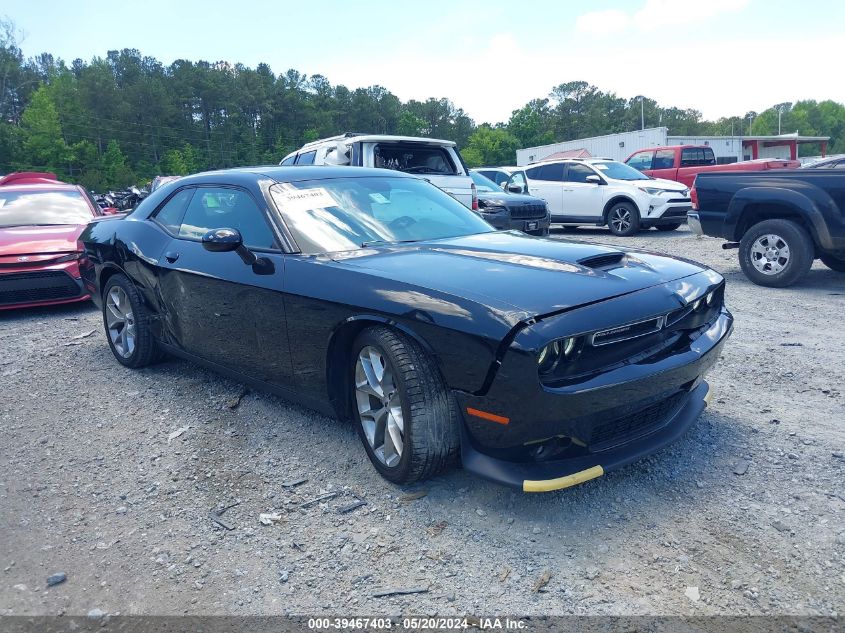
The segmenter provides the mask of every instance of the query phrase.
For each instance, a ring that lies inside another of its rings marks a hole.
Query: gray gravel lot
[[[0,313],[0,567],[0,614],[88,614],[91,610],[127,614],[389,614],[400,613],[455,614],[829,614],[845,612],[845,342],[845,276],[816,264],[802,285],[781,291],[753,286],[740,272],[735,251],[721,251],[718,239],[697,238],[684,229],[668,235],[650,231],[632,239],[613,238],[606,231],[582,229],[565,237],[645,247],[702,261],[727,276],[727,301],[736,318],[736,331],[709,379],[715,391],[713,403],[683,440],[644,461],[570,490],[532,496],[484,482],[457,470],[411,488],[398,488],[381,479],[370,465],[352,428],[262,393],[244,393],[240,385],[175,359],[138,372],[122,368],[110,355],[98,312],[88,305]],[[426,592],[374,598],[381,589],[418,588]],[[47,588],[48,575],[65,572],[66,581]],[[260,513],[279,515],[262,526]],[[359,498],[367,504],[341,514]],[[211,511],[230,505],[220,516]]]

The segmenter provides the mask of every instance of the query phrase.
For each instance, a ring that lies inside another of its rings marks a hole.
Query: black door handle
[[[165,258],[169,263],[173,263],[178,260],[179,256],[179,254],[180,253],[171,251],[165,254]]]

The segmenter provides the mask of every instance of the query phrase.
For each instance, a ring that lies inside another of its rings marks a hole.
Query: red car
[[[677,181],[691,188],[697,174],[702,173],[732,171],[761,171],[774,169],[795,168],[801,166],[798,160],[770,159],[760,159],[724,164],[718,164],[712,147],[704,145],[700,146],[679,146],[654,147],[637,151],[630,155],[625,162],[628,166],[637,169],[648,176]]]
[[[82,283],[79,264],[84,254],[78,238],[88,222],[93,218],[108,214],[97,205],[82,187],[57,181],[52,173],[23,172],[0,178],[0,310],[15,308],[67,303],[88,300],[89,296]]]

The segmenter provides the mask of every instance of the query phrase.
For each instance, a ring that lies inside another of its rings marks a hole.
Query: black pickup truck
[[[845,272],[845,171],[824,169],[782,170],[784,171],[702,173],[697,176],[691,194],[693,210],[688,214],[688,226],[695,233],[728,239],[722,248],[738,248],[741,268],[750,280],[759,285],[784,288],[797,282],[808,272],[816,257],[834,271]]]

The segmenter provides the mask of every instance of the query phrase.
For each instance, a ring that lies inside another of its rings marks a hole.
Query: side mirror
[[[211,252],[229,252],[234,251],[243,246],[243,241],[241,233],[236,229],[226,228],[212,229],[202,236],[202,244],[205,249]]]
[[[522,194],[523,192],[523,187],[519,185],[513,184],[508,184],[506,190],[510,193],[518,194]]]
[[[593,174],[594,175],[589,175],[585,178],[585,182],[593,184],[600,185],[606,184],[602,178],[597,175]]]

